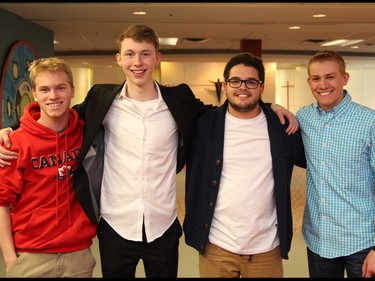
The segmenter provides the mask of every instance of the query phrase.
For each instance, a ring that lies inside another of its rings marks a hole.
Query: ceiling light
[[[331,41],[321,44],[321,46],[336,46],[338,45],[343,47],[355,44],[363,41],[362,39],[356,40],[338,39],[339,40],[335,40]]]
[[[290,26],[289,29],[294,30],[300,29],[302,27],[298,26]]]
[[[357,40],[345,40],[348,41],[343,44],[340,45],[343,46],[343,47],[359,43],[365,41],[361,39]]]
[[[314,14],[313,17],[316,18],[322,18],[327,16],[324,14]]]
[[[53,41],[54,45],[56,45],[60,43],[56,40]]]
[[[337,39],[339,40],[335,40],[331,41],[321,44],[321,46],[331,46],[340,45],[346,42],[346,40],[342,39]]]
[[[170,45],[175,46],[177,44],[178,40],[178,38],[171,37],[169,38],[159,38],[159,43],[162,45]]]
[[[144,11],[135,11],[134,10],[133,15],[146,15],[146,12]]]

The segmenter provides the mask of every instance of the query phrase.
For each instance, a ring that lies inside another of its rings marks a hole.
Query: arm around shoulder
[[[10,150],[11,146],[11,142],[9,136],[9,135],[12,130],[9,130],[9,128],[5,128],[0,130],[0,168],[11,165],[11,163],[7,161],[17,159],[17,153]]]

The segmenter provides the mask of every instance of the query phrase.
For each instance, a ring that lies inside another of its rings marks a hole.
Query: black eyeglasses
[[[254,79],[243,80],[237,79],[230,79],[226,81],[228,82],[230,87],[235,88],[240,88],[242,85],[242,83],[245,83],[245,86],[249,89],[255,89],[259,86],[258,85],[263,83],[262,81]]]

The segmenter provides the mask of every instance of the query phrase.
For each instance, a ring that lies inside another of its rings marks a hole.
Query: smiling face
[[[312,93],[320,106],[323,110],[327,111],[333,108],[338,104],[339,104],[344,97],[344,87],[347,83],[349,79],[349,75],[340,65],[337,61],[333,60],[318,60],[310,63],[308,70],[309,76],[307,79],[309,85]]]
[[[127,82],[135,86],[142,87],[148,84],[153,83],[153,73],[154,69],[160,62],[161,57],[160,52],[157,52],[153,43],[145,41],[135,41],[131,38],[126,38],[122,41],[121,50],[116,56],[117,61],[119,65],[122,69],[127,78]]]
[[[35,86],[32,90],[33,95],[35,100],[39,103],[41,111],[40,119],[37,121],[53,130],[61,124],[63,128],[67,124],[69,116],[69,111],[71,100],[74,96],[74,90],[66,73],[62,71],[53,72],[43,71],[38,73],[35,79]]]

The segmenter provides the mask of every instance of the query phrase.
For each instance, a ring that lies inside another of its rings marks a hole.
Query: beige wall
[[[289,69],[278,69],[277,72],[275,102],[287,108],[287,91],[285,87],[287,81],[289,85],[294,86],[289,88],[289,110],[294,113],[302,106],[315,102],[315,100],[309,88],[307,81],[307,71],[305,67],[299,67],[301,68]],[[375,69],[360,68],[359,66],[354,67],[347,67],[347,71],[351,76],[345,89],[349,91],[349,93],[354,101],[369,107],[375,109]]]
[[[218,80],[223,81],[223,71],[226,63],[222,62],[162,62],[159,68],[155,70],[154,78],[162,84],[172,84],[177,85],[181,83],[187,83],[198,98],[208,104],[221,105],[225,100],[225,93],[222,91],[219,103],[217,97],[214,83]],[[99,83],[122,83],[125,78],[122,70],[118,67],[103,67],[94,69],[84,68],[73,68],[74,81],[76,90],[76,95],[73,101],[73,104],[82,102],[91,85]],[[266,77],[265,90],[263,96],[264,102],[273,102],[275,98],[276,63],[265,63],[266,73]]]
[[[162,84],[167,83],[174,84],[187,83],[191,88],[197,97],[206,103],[218,105],[224,102],[225,98],[224,92],[222,90],[220,102],[217,99],[215,85],[209,81],[223,80],[223,72],[226,62],[167,62],[161,62],[160,68],[156,69],[154,78]],[[279,69],[276,62],[265,62],[266,74],[265,91],[263,97],[264,102],[275,102],[287,108],[288,107],[287,90],[286,85],[289,84],[289,110],[294,113],[301,107],[315,101],[311,93],[307,83],[307,72],[305,67],[299,67],[292,69]],[[72,104],[81,103],[92,85],[98,83],[122,83],[125,78],[120,67],[106,67],[93,69],[85,68],[73,68],[74,81],[76,90],[76,95]],[[346,68],[350,75],[350,79],[346,88],[352,96],[354,101],[375,109],[375,69],[370,69],[362,68],[358,67]]]
[[[204,62],[206,63],[198,62],[163,62],[161,65],[161,82],[165,83],[169,82],[173,84],[187,83],[198,98],[207,103],[217,105],[222,104],[226,99],[224,91],[221,92],[220,103],[217,98],[215,86],[213,82],[215,82],[219,79],[223,82],[223,73],[226,63],[224,62]],[[266,102],[273,102],[275,98],[275,83],[276,63],[265,63],[266,75],[265,73],[266,78],[265,89],[263,96],[263,100]]]
[[[75,94],[73,99],[72,100],[71,105],[77,104],[81,103],[84,99],[88,90],[91,86],[92,80],[93,82],[92,76],[93,70],[89,68],[72,68],[73,80],[75,90]]]

